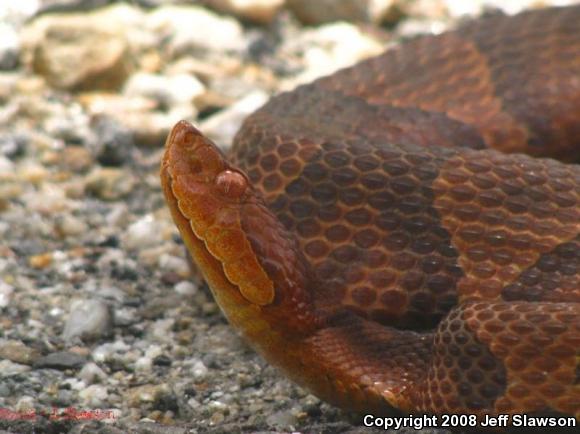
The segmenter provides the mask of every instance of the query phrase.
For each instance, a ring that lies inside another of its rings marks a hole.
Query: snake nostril
[[[215,180],[215,184],[219,192],[225,196],[232,199],[236,199],[240,197],[245,191],[248,184],[246,178],[240,173],[229,170],[225,170],[218,175]]]

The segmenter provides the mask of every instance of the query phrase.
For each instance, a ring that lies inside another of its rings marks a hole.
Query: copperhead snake
[[[380,414],[394,408],[407,413],[556,414],[580,418],[580,165],[580,96],[580,6],[523,12],[515,16],[491,15],[444,34],[417,38],[357,65],[275,97],[245,120],[227,157],[187,121],[178,123],[168,138],[160,171],[165,198],[182,238],[228,320],[269,361],[324,400],[343,408]]]

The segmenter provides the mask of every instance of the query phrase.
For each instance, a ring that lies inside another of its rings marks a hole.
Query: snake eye
[[[225,196],[231,199],[237,199],[242,196],[246,189],[248,185],[246,178],[238,172],[233,171],[229,170],[225,170],[218,175],[215,180],[215,184],[219,192]]]

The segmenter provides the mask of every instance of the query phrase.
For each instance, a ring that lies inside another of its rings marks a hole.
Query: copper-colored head
[[[253,192],[245,175],[230,166],[217,146],[207,139],[189,123],[181,120],[173,129],[167,140],[161,176],[167,201],[172,204],[172,214],[181,232],[185,239],[194,237],[205,244],[200,248],[205,249],[218,261],[227,280],[236,287],[247,301],[259,305],[270,304],[274,298],[274,289],[271,281],[259,264],[242,227],[240,212],[242,205],[254,201]],[[196,240],[192,239],[187,245],[190,250],[195,249],[192,245]],[[212,287],[215,292],[223,289],[220,287]],[[203,273],[207,271],[201,266]]]

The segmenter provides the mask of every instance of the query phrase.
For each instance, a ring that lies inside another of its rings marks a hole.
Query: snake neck
[[[256,200],[243,208],[240,217],[241,226],[245,234],[257,261],[272,283],[274,294],[272,302],[260,307],[261,314],[274,330],[289,338],[304,337],[319,329],[322,324],[320,313],[316,309],[313,296],[316,283],[313,271],[298,247],[298,243],[294,235],[289,232],[265,204],[260,195],[256,192]]]

